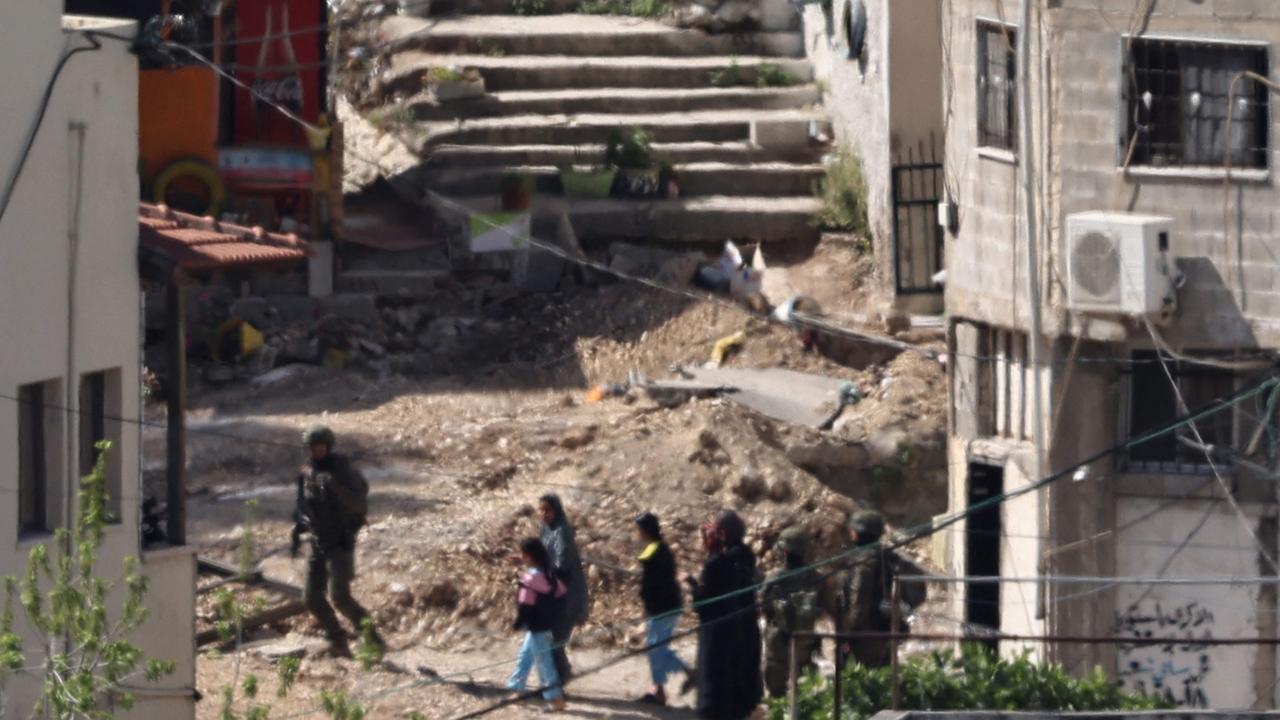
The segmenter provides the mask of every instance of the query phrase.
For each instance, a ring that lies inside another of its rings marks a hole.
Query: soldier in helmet
[[[780,697],[787,694],[791,663],[790,657],[792,638],[795,633],[813,632],[820,607],[819,590],[819,578],[815,570],[804,569],[809,560],[809,535],[802,527],[792,527],[783,531],[775,547],[783,556],[784,568],[774,573],[768,578],[763,594],[762,605],[766,621],[765,638],[765,686],[771,697]],[[821,642],[813,638],[796,639],[797,665],[802,673],[814,667],[814,655]]]
[[[309,462],[301,467],[297,487],[297,507],[290,555],[297,557],[301,535],[310,535],[310,551],[304,595],[304,602],[327,636],[333,656],[347,657],[351,655],[346,633],[335,614],[334,607],[348,618],[358,632],[370,614],[351,596],[350,586],[354,576],[354,555],[357,534],[366,522],[368,483],[345,455],[332,452],[336,437],[328,427],[314,425],[305,432],[304,441],[310,452]],[[382,641],[374,630],[372,639],[381,646]]]
[[[899,613],[899,626],[893,629],[891,604],[894,583],[899,574],[921,574],[920,569],[881,543],[885,530],[885,521],[879,513],[868,511],[857,514],[851,523],[852,541],[858,549],[847,566],[832,576],[828,600],[823,603],[836,620],[838,633],[872,633],[905,632],[909,629],[905,619],[911,610],[923,602],[926,589],[922,583],[909,583],[902,585],[899,592],[899,601],[906,606]],[[841,644],[837,651],[869,667],[884,667],[890,663],[891,641],[885,638],[859,638]]]

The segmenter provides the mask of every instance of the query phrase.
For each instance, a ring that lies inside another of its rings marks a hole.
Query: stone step
[[[814,196],[824,171],[820,164],[800,164],[779,162],[742,165],[719,163],[678,164],[674,166],[681,197],[714,196]],[[505,173],[517,173],[534,177],[537,193],[560,194],[562,190],[558,169],[553,166],[508,166],[479,168],[449,169],[426,173],[423,178],[427,187],[450,196],[472,196],[498,193],[500,176]]]
[[[573,145],[604,144],[617,128],[641,127],[652,133],[652,142],[665,143],[702,141],[707,143],[750,140],[752,123],[803,125],[823,118],[817,111],[794,110],[728,110],[657,114],[534,115],[479,119],[457,123],[422,123],[417,126],[421,131],[410,141],[415,150],[424,156],[437,145],[471,144],[486,145],[556,144]],[[792,152],[802,152],[804,147],[793,147]]]
[[[727,239],[779,244],[813,242],[819,234],[810,221],[820,206],[820,199],[811,197],[738,197],[716,196],[647,201],[624,199],[572,200],[561,197],[537,196],[532,203],[536,215],[554,216],[567,211],[579,240],[641,239],[652,241],[723,243]],[[496,212],[501,200],[493,196],[454,198],[431,194],[430,199],[441,213],[461,219],[464,211]]]
[[[432,0],[429,12],[432,18],[461,14],[474,15],[514,15],[514,0]],[[581,4],[581,0],[543,0],[546,13],[573,13]],[[531,17],[517,15],[515,17]]]
[[[569,164],[598,164],[603,159],[604,145],[594,144],[574,146],[542,144],[523,145],[482,145],[442,147],[433,149],[426,166],[432,170],[446,168],[474,168],[512,166],[542,166],[557,167]],[[818,153],[803,149],[767,149],[754,146],[744,141],[732,142],[702,142],[654,143],[652,147],[655,154],[677,164],[714,162],[736,164],[785,161],[806,162],[814,160]]]
[[[816,85],[806,84],[793,87],[767,88],[619,88],[510,91],[487,94],[483,97],[439,103],[426,94],[405,101],[411,115],[418,120],[440,120],[532,114],[629,113],[655,113],[726,109],[779,109],[800,108],[820,102],[821,97]]]
[[[522,16],[510,15],[469,15],[430,19],[395,15],[385,19],[381,27],[382,35],[390,44],[391,51],[416,50],[439,54],[604,56],[639,55],[675,57],[729,55],[787,57],[804,56],[803,37],[799,32],[764,32],[729,34],[711,34],[696,30],[678,29],[655,20],[615,16],[569,15]]]
[[[563,55],[520,55],[504,56],[431,54],[415,51],[394,54],[386,81],[388,91],[413,96],[423,91],[423,73],[431,68],[442,67],[474,68],[483,75],[487,92],[565,88],[609,88],[632,87],[668,88],[705,88],[716,84],[712,78],[721,77],[720,82],[732,86],[756,87],[761,76],[786,76],[794,83],[809,83],[812,79],[812,71],[807,61],[798,59],[752,56],[665,57],[655,56],[579,57]],[[726,75],[733,75],[732,82],[722,79]]]

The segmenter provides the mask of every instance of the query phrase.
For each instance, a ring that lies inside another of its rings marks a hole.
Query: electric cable
[[[1280,378],[1265,379],[1225,400],[1195,414],[1180,417],[1160,427],[1093,454],[1071,466],[1016,489],[997,494],[934,521],[923,523],[908,530],[898,539],[887,542],[883,539],[874,543],[852,547],[826,558],[792,570],[781,572],[774,578],[693,603],[689,608],[683,608],[655,617],[664,617],[743,595],[755,593],[770,584],[810,573],[821,568],[852,560],[865,551],[893,551],[958,523],[974,513],[1036,491],[1072,474],[1077,470],[1114,454],[1175,432],[1183,426],[1231,407],[1280,385]],[[502,662],[433,677],[380,692],[372,701],[415,688],[444,683],[449,679],[467,677],[479,672],[509,664]],[[322,711],[317,708],[287,716],[286,720],[308,716]],[[631,625],[650,618],[640,618],[617,626]],[[1217,583],[1230,583],[1231,577],[1213,581]],[[821,581],[825,576],[819,575],[814,581]],[[552,649],[567,647],[567,642]],[[596,631],[612,629],[604,626]],[[1096,578],[1108,582],[1109,578]]]
[[[2,223],[16,190],[18,184],[47,113],[58,79],[72,57],[80,53],[100,50],[102,46],[95,38],[93,33],[83,33],[91,45],[72,48],[62,54],[43,92],[35,115],[22,148],[19,153],[13,170],[0,197],[0,223]]]

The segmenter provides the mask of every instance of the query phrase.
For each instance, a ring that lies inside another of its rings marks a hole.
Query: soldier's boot
[[[330,657],[340,659],[351,659],[353,655],[345,634],[330,636],[328,639],[329,644],[326,652]]]

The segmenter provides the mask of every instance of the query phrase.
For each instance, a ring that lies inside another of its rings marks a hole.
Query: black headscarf
[[[545,503],[551,507],[555,516],[551,523],[547,523],[548,526],[554,528],[564,523],[566,519],[562,501],[557,494],[545,494],[539,499],[540,503]]]

